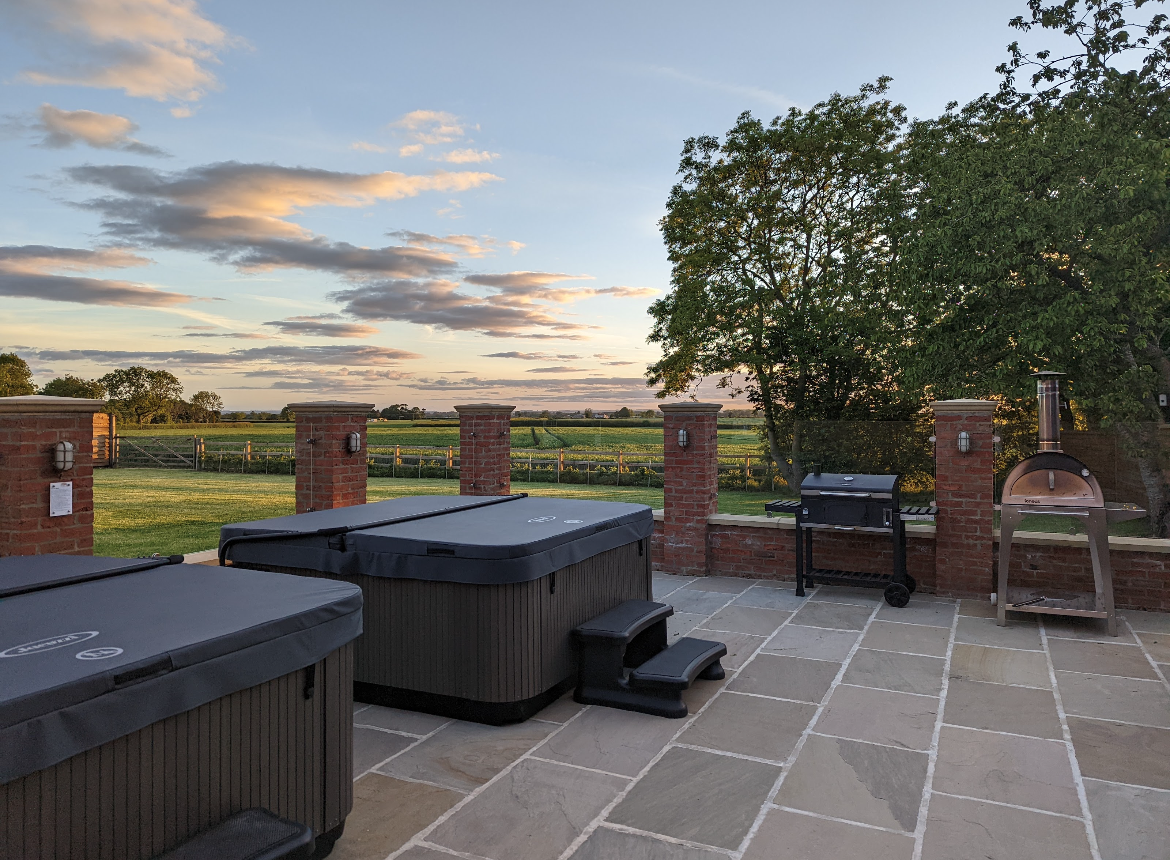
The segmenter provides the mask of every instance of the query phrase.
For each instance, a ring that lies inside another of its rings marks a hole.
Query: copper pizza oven
[[[1059,372],[1037,372],[1039,408],[1039,452],[1019,463],[1006,478],[1002,496],[999,572],[998,590],[995,596],[999,626],[1006,626],[1006,612],[1013,611],[1080,616],[1106,619],[1109,635],[1117,635],[1108,540],[1108,524],[1144,517],[1147,513],[1136,505],[1106,504],[1100,485],[1086,465],[1061,450],[1059,409]],[[1095,594],[1048,589],[1010,587],[1008,581],[1012,540],[1023,516],[1032,514],[1081,517],[1085,520],[1094,575]]]

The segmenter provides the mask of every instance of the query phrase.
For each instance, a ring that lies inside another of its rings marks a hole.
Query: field
[[[657,427],[601,427],[540,428],[518,427],[512,428],[512,448],[517,449],[560,449],[661,453],[663,445],[662,429]],[[294,438],[294,424],[273,422],[246,427],[218,427],[211,425],[195,430],[187,428],[168,428],[164,425],[130,428],[120,431],[122,436],[156,438],[179,446],[194,435],[204,438],[209,450],[222,446],[234,447],[251,440],[255,446],[291,446]],[[412,421],[380,422],[368,426],[368,444],[372,450],[401,446],[436,447],[459,446],[458,426],[412,426]],[[719,430],[719,445],[721,456],[759,456],[763,451],[754,430]]]
[[[156,552],[166,554],[194,552],[216,547],[220,525],[285,515],[294,512],[294,478],[286,475],[240,475],[155,469],[101,469],[95,471],[95,554],[133,557]],[[641,503],[660,509],[663,503],[662,489],[626,488],[513,482],[513,491],[541,495]],[[368,501],[423,494],[457,495],[459,482],[451,480],[369,478]],[[763,502],[769,497],[760,493],[720,492],[719,512],[763,514]]]

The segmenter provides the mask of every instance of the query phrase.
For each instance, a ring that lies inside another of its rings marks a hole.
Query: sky
[[[647,341],[650,303],[670,290],[670,267],[658,228],[687,137],[724,133],[744,110],[764,120],[890,75],[892,97],[921,118],[994,89],[1023,1],[752,2],[432,3],[185,0],[0,0],[0,349],[28,360],[38,385],[64,373],[90,378],[131,364],[168,369],[187,392],[216,390],[229,410],[276,409],[297,400],[338,399],[449,410],[458,402],[505,402],[525,409],[648,408],[656,402],[643,374],[661,352]],[[708,379],[695,389],[699,399],[738,405]]]

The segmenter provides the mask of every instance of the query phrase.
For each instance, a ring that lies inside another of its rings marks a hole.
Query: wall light
[[[58,471],[66,471],[71,470],[74,466],[74,448],[73,443],[66,441],[60,441],[54,447],[52,453],[53,466]]]
[[[971,449],[971,438],[968,432],[964,430],[959,432],[957,439],[959,453],[967,454]]]
[[[688,444],[688,436],[686,428],[680,428],[678,432],[678,444],[680,448],[685,448]]]
[[[359,453],[361,450],[361,438],[359,432],[350,432],[346,438],[346,449],[348,453],[353,454]]]

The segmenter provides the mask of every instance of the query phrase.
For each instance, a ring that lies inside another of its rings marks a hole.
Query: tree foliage
[[[213,391],[199,391],[192,396],[189,405],[193,420],[197,422],[214,423],[219,421],[224,407],[222,398]]]
[[[181,402],[182,384],[171,372],[163,370],[152,370],[142,366],[134,366],[129,368],[115,370],[103,376],[99,381],[106,387],[110,400],[110,410],[126,419],[138,423],[165,423],[172,420]]]
[[[1170,498],[1154,434],[1145,423],[1161,420],[1155,394],[1170,390],[1170,282],[1166,279],[1170,253],[1170,112],[1167,97],[1165,16],[1154,16],[1136,39],[1122,16],[1145,3],[1074,0],[1047,7],[1032,0],[1030,20],[1014,19],[1017,29],[1050,28],[1071,36],[1076,49],[1056,57],[1048,50],[1029,56],[1013,43],[1000,91],[912,127],[908,137],[906,171],[915,190],[913,230],[902,251],[905,302],[912,312],[904,361],[909,382],[937,396],[1001,395],[1030,400],[1035,392],[1029,373],[1042,368],[1068,372],[1066,392],[1090,421],[1116,426],[1138,462],[1151,504],[1156,534],[1167,532]],[[1117,56],[1133,50],[1141,54],[1137,69],[1117,68]],[[1018,71],[1032,68],[1031,91],[1017,88]]]
[[[0,353],[0,397],[32,395],[36,393],[36,388],[32,381],[32,374],[27,362],[15,353]]]
[[[91,399],[104,399],[106,395],[105,385],[98,379],[85,379],[68,374],[61,377],[57,377],[46,383],[41,391],[42,395]]]
[[[884,98],[889,79],[884,78],[849,97],[836,94],[805,112],[795,109],[766,125],[744,112],[722,142],[706,135],[685,142],[679,172],[683,178],[670,193],[661,228],[672,266],[672,292],[652,305],[653,326],[649,341],[661,344],[664,357],[648,369],[649,384],[661,386],[659,396],[693,393],[695,382],[713,376],[734,394],[743,393],[762,411],[769,452],[781,466],[791,460],[789,482],[798,484],[803,476],[799,453],[799,421],[853,417],[904,417],[913,407],[898,384],[891,356],[897,337],[890,276],[905,211],[905,195],[898,167],[900,132],[905,122],[903,108]],[[790,453],[781,451],[782,440],[792,440]]]

